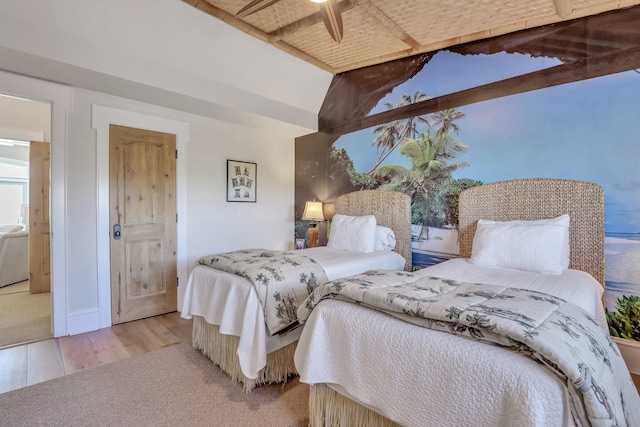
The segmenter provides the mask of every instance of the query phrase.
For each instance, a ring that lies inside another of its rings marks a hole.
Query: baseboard
[[[67,314],[67,331],[68,335],[73,335],[93,331],[100,329],[99,316],[99,311],[97,310]]]
[[[620,349],[622,355],[628,368],[631,373],[636,375],[640,375],[640,342],[635,340],[621,339],[612,337],[612,340],[617,344]]]

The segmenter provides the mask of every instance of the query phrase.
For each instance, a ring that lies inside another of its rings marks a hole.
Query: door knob
[[[121,229],[120,224],[115,224],[113,227],[113,236],[115,240],[119,240],[121,235]]]

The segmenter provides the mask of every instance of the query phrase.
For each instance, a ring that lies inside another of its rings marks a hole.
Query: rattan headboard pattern
[[[389,227],[394,231],[396,238],[396,251],[406,259],[405,270],[410,271],[412,267],[411,238],[411,218],[410,199],[408,195],[398,192],[382,190],[362,190],[342,195],[336,198],[335,207],[336,213],[353,216],[374,215],[378,225]]]
[[[604,190],[596,184],[587,182],[558,179],[536,178],[506,181],[491,183],[467,189],[460,193],[459,204],[459,222],[460,256],[464,258],[470,257],[477,220],[482,219],[502,221],[518,219],[533,220],[557,217],[563,214],[570,214],[570,268],[588,272],[605,287],[604,228]]]

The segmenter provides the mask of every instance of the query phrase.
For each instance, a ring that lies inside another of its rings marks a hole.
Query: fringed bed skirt
[[[221,334],[218,326],[209,324],[200,316],[193,316],[193,330],[192,339],[194,348],[200,351],[213,362],[220,367],[222,371],[229,375],[234,383],[241,382],[245,391],[248,392],[257,386],[265,384],[286,382],[289,377],[297,374],[294,362],[294,355],[297,345],[297,341],[275,351],[267,354],[266,366],[260,370],[256,379],[249,379],[242,372],[236,352],[239,344],[239,337]]]
[[[399,425],[389,420],[380,414],[357,403],[352,400],[347,398],[324,384],[317,384],[310,387],[309,406],[309,411],[310,427],[400,427]]]

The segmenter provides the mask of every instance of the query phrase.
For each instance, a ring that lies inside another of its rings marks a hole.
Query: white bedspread
[[[420,427],[453,425],[494,426],[498,425],[529,426],[573,426],[564,388],[556,376],[537,363],[501,347],[492,346],[410,324],[377,311],[337,300],[327,300],[319,304],[308,319],[299,342],[294,361],[302,382],[310,384],[326,383],[339,392],[403,425]],[[572,301],[595,315],[599,311],[600,285],[590,276],[569,270],[560,276],[522,275],[520,271],[488,269],[471,265],[461,258],[425,269],[424,274],[461,280],[482,282],[507,280],[509,285],[547,292]],[[367,326],[354,329],[354,324]],[[577,282],[570,286],[564,281]]]
[[[387,315],[349,303],[335,300],[327,300],[322,302],[313,312],[303,330],[294,359],[302,382],[309,384],[326,383],[339,392],[405,426],[425,427],[456,426],[492,427],[497,426],[542,427],[571,425],[569,412],[562,404],[567,398],[557,377],[548,373],[546,368],[508,350],[409,324]],[[368,334],[361,328],[352,328],[355,322],[377,332]]]
[[[207,323],[219,326],[221,334],[239,336],[240,340],[237,352],[243,374],[250,379],[256,379],[259,371],[266,365],[266,354],[283,347],[299,338],[302,328],[298,328],[282,335],[271,336],[267,334],[263,309],[251,282],[244,278],[204,266],[196,266],[191,273],[187,284],[181,317],[189,319],[195,316],[202,316]],[[370,269],[404,269],[405,259],[396,252],[386,251],[377,251],[367,254],[332,250],[326,247],[319,247],[301,250],[308,256],[312,258],[323,267],[328,279],[332,280],[363,272]]]

